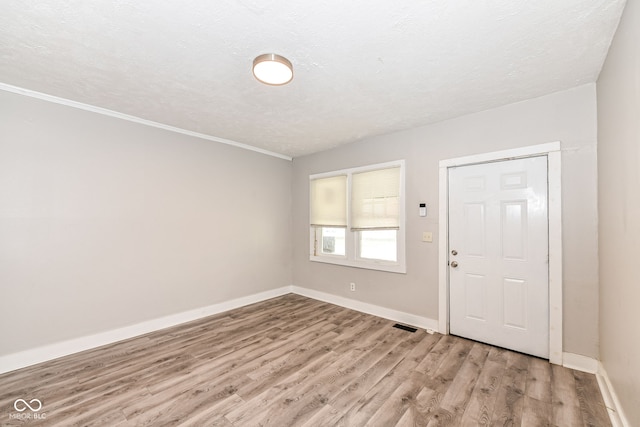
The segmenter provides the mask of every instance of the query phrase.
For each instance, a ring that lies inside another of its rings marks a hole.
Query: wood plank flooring
[[[553,365],[536,358],[452,336],[432,335],[420,330],[414,333],[391,327],[395,322],[292,294],[103,347],[0,375],[0,425],[103,426],[381,426],[611,426],[595,376]],[[40,399],[43,408],[38,412],[18,412],[14,407],[15,399]]]

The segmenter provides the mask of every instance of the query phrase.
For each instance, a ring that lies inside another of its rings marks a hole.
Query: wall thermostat
[[[419,216],[424,217],[426,217],[427,213],[426,203],[420,203],[419,206]]]

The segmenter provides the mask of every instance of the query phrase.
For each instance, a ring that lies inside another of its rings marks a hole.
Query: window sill
[[[382,271],[402,274],[406,274],[406,266],[398,263],[389,263],[363,260],[355,261],[334,257],[327,257],[310,255],[309,261],[317,262],[364,269]]]

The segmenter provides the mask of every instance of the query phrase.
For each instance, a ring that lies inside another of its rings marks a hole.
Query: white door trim
[[[561,143],[557,141],[544,144],[443,160],[439,162],[439,315],[439,332],[443,334],[449,334],[449,330],[448,241],[448,168],[458,166],[543,155],[548,157],[548,166],[549,274],[549,358],[551,363],[562,365],[563,357],[562,270],[562,227],[561,204]]]

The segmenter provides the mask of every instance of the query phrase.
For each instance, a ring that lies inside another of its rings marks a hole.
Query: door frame
[[[562,256],[562,224],[561,205],[562,201],[561,180],[561,145],[560,141],[500,151],[442,160],[439,163],[439,293],[439,332],[443,334],[449,334],[449,248],[448,193],[449,189],[448,180],[448,169],[452,167],[461,166],[539,156],[547,156],[548,162],[547,172],[548,176],[549,266],[549,361],[554,364],[562,365],[563,359],[563,329]]]

